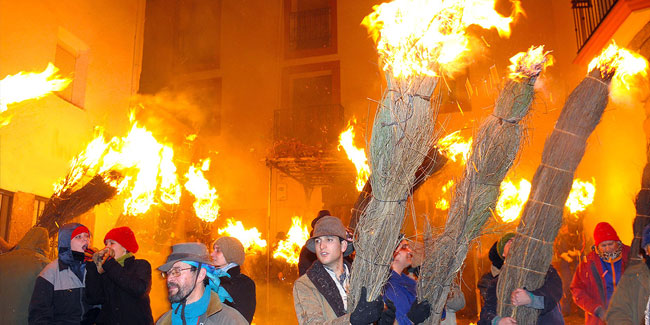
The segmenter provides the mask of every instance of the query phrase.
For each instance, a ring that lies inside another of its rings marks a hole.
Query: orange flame
[[[613,78],[613,82],[619,83],[629,89],[630,79],[636,75],[647,76],[648,63],[646,59],[640,55],[632,52],[624,48],[619,48],[614,41],[609,46],[602,51],[600,55],[594,58],[589,64],[588,70],[598,69],[603,79]]]
[[[521,80],[536,77],[549,66],[553,64],[553,56],[550,55],[550,51],[544,51],[544,45],[536,47],[532,46],[527,52],[519,52],[509,60],[512,63],[509,67],[510,71],[509,78],[513,80]]]
[[[215,188],[211,186],[207,179],[204,176],[203,172],[209,170],[210,163],[210,159],[208,158],[196,165],[190,166],[189,170],[185,175],[187,181],[184,185],[185,187],[196,199],[193,205],[197,217],[206,222],[212,222],[216,220],[219,214],[220,206],[217,201],[219,198]]]
[[[357,148],[354,144],[354,139],[355,133],[353,123],[357,123],[355,118],[352,123],[349,123],[347,129],[342,132],[339,136],[339,143],[338,150],[340,151],[342,146],[350,161],[354,164],[357,171],[356,185],[357,191],[362,191],[364,186],[370,175],[370,167],[368,166],[367,159],[364,149]]]
[[[500,188],[501,192],[496,207],[496,212],[500,217],[502,222],[509,223],[515,221],[519,216],[524,205],[527,200],[531,190],[531,183],[527,180],[522,178],[519,182],[519,186],[516,186],[513,182],[508,179],[505,180],[501,183]]]
[[[261,239],[262,235],[255,226],[254,228],[246,229],[241,221],[236,221],[236,222],[232,219],[228,219],[226,227],[218,230],[218,234],[224,234],[231,237],[237,238],[242,244],[247,253],[254,253],[256,252],[263,253],[267,244],[266,240]]]
[[[464,165],[469,157],[472,144],[472,137],[466,140],[460,135],[460,131],[456,131],[452,133],[439,140],[437,145],[439,152],[445,156],[449,159],[455,162],[457,161],[457,157],[460,156]]]
[[[307,226],[302,226],[302,218],[298,216],[292,217],[292,225],[287,234],[287,238],[279,242],[277,247],[273,253],[273,258],[285,260],[288,264],[294,265],[298,264],[301,249],[309,238],[309,231],[307,230]]]
[[[582,181],[578,179],[575,179],[572,184],[572,188],[565,205],[569,210],[569,212],[573,215],[579,212],[584,211],[587,207],[593,203],[596,189],[595,186],[595,180],[590,181]]]
[[[441,210],[448,210],[450,206],[450,204],[447,198],[443,197],[444,198],[441,198],[436,202],[435,207]],[[454,180],[449,180],[446,184],[442,186],[441,191],[442,191],[442,195],[444,196],[451,187],[455,184]]]
[[[377,44],[377,48],[385,71],[390,71],[397,78],[401,77],[406,78],[416,75],[438,76],[438,67],[450,72],[459,69],[457,60],[469,51],[469,42],[466,30],[469,25],[477,25],[485,29],[495,28],[503,38],[510,35],[510,25],[518,14],[523,13],[519,0],[511,0],[514,8],[511,17],[503,17],[494,10],[494,0],[394,0],[394,1],[373,6],[374,12],[365,17],[362,23]]]
[[[7,105],[31,99],[35,99],[43,97],[55,91],[60,91],[64,89],[70,84],[72,80],[68,78],[62,78],[55,74],[60,70],[51,63],[50,62],[44,71],[39,73],[33,72],[29,73],[21,72],[15,75],[11,75],[6,77],[0,81],[0,112],[7,111]]]

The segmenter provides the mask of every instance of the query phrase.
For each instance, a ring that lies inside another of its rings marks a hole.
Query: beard
[[[175,283],[169,283],[167,284],[169,296],[168,298],[171,303],[178,303],[180,302],[188,296],[190,292],[190,288],[185,287],[181,287],[177,284]],[[177,292],[176,293],[172,295],[169,289],[173,288],[177,288]]]

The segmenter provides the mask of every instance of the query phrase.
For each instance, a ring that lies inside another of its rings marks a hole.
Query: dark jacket
[[[650,292],[650,258],[646,257],[645,263],[639,263],[627,269],[620,280],[620,283],[613,295],[606,316],[607,324],[630,324],[634,325],[639,324],[648,324],[644,318],[647,317]]]
[[[306,272],[317,259],[317,258],[316,254],[308,250],[306,245],[304,245],[301,249],[299,257],[298,268],[299,272],[299,276],[303,276]]]
[[[103,275],[98,273],[96,266],[93,262],[87,262],[86,289],[85,293],[88,302],[94,304],[101,304],[102,308],[97,319],[97,324],[153,324],[153,319],[150,304],[149,294],[151,286],[151,265],[145,260],[129,257],[124,262],[124,268],[114,259],[108,259],[103,265],[104,271]]]
[[[29,230],[18,243],[14,249],[0,256],[0,306],[1,322],[5,324],[26,324],[28,317],[28,309],[35,281],[41,271],[49,262],[46,257],[49,248],[48,243],[48,233],[46,229],[41,227],[36,227]]]
[[[29,324],[93,324],[100,306],[92,306],[86,302],[84,292],[85,266],[83,262],[74,258],[70,248],[72,230],[81,225],[72,223],[64,225],[59,231],[58,244],[59,251],[58,259],[48,264],[40,273],[35,282],[29,306]]]
[[[225,303],[229,305],[239,311],[250,324],[252,322],[256,307],[256,287],[253,280],[240,272],[240,266],[236,266],[229,269],[227,272],[231,277],[224,277],[220,278],[222,287],[230,294],[233,299],[233,303],[227,302]]]
[[[555,269],[551,266],[546,275],[545,280],[542,286],[536,290],[530,291],[533,295],[544,297],[544,309],[541,310],[537,320],[538,325],[547,325],[565,324],[558,304],[563,295],[561,279]],[[492,324],[492,320],[497,316],[497,309],[498,299],[496,290],[499,277],[497,273],[496,277],[492,272],[484,274],[478,284],[479,289],[483,305],[481,309],[478,325],[488,325]]]
[[[585,311],[585,325],[604,325],[605,323],[598,318],[594,313],[597,308],[601,307],[604,313],[608,307],[608,301],[607,297],[613,293],[613,291],[608,294],[607,289],[607,281],[606,277],[612,276],[611,272],[605,272],[602,261],[598,254],[593,250],[587,255],[586,260],[580,263],[573,277],[570,289],[575,303]],[[621,256],[621,273],[623,273],[627,267],[628,258],[630,247],[623,244]],[[613,280],[618,276],[614,275]]]

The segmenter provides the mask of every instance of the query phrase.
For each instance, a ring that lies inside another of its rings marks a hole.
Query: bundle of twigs
[[[438,324],[453,280],[463,264],[471,241],[479,235],[483,226],[493,213],[499,194],[500,184],[512,165],[518,153],[524,129],[520,122],[528,112],[534,96],[534,84],[546,61],[544,54],[534,69],[520,76],[513,77],[507,82],[496,103],[493,113],[484,120],[474,140],[470,156],[466,164],[463,176],[456,188],[443,233],[434,240],[429,233],[425,238],[425,257],[418,282],[418,300],[429,300],[432,306],[432,313],[426,323]]]
[[[404,220],[407,200],[416,181],[415,174],[434,142],[434,128],[438,104],[434,103],[432,110],[431,96],[437,84],[438,77],[417,76],[406,79],[397,79],[387,72],[388,88],[379,107],[374,121],[369,149],[371,170],[372,196],[360,219],[355,231],[355,241],[356,257],[353,265],[350,283],[350,293],[348,299],[348,310],[353,310],[357,302],[362,286],[368,289],[368,299],[373,300],[380,295],[388,277],[391,259]]]
[[[650,143],[647,148],[647,162],[643,170],[640,190],[636,197],[635,203],[636,211],[636,216],[633,223],[633,230],[634,236],[631,247],[630,264],[640,263],[642,260],[640,253],[643,248],[641,247],[642,233],[643,230],[646,225],[650,224]]]
[[[429,150],[422,163],[416,172],[415,177],[416,182],[411,191],[413,193],[431,176],[442,169],[449,159],[439,153],[437,146],[432,146]],[[372,197],[372,188],[370,180],[368,180],[359,195],[353,207],[349,226],[352,230],[356,229],[360,216],[366,208]]]
[[[516,307],[510,303],[511,293],[517,288],[524,288],[534,290],[542,286],[553,255],[553,242],[561,226],[564,206],[571,189],[575,171],[584,154],[587,139],[599,122],[608,102],[609,86],[612,74],[602,72],[597,67],[589,73],[568,97],[563,109],[553,131],[546,141],[541,162],[533,178],[530,196],[523,210],[513,243],[501,272],[497,287],[498,301],[498,314],[503,317],[508,316],[515,318],[519,324],[535,324],[539,310],[522,306]]]
[[[45,205],[43,212],[38,221],[37,226],[46,227],[51,237],[55,234],[60,226],[68,222],[72,219],[83,214],[91,209],[95,206],[109,200],[116,195],[117,189],[109,184],[107,179],[118,179],[122,176],[116,172],[111,172],[106,175],[96,175],[82,187],[76,190],[71,187],[59,192],[53,194]]]

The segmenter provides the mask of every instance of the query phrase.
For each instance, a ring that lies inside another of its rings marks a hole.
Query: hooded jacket
[[[2,293],[0,296],[0,315],[2,315],[2,322],[8,324],[24,324],[28,318],[28,309],[35,281],[40,272],[49,262],[46,257],[49,249],[49,241],[47,229],[40,227],[34,227],[28,231],[18,243],[14,249],[0,256],[0,286]]]
[[[650,294],[650,260],[646,257],[645,263],[639,263],[627,269],[624,273],[617,288],[612,297],[606,316],[607,324],[628,325],[646,324],[645,319],[645,314]]]
[[[83,262],[75,260],[70,247],[72,232],[82,224],[72,223],[61,227],[58,234],[58,259],[48,264],[40,273],[35,282],[33,291],[29,305],[29,324],[93,324],[96,316],[99,311],[98,307],[91,306],[84,300],[85,274],[85,266]]]

